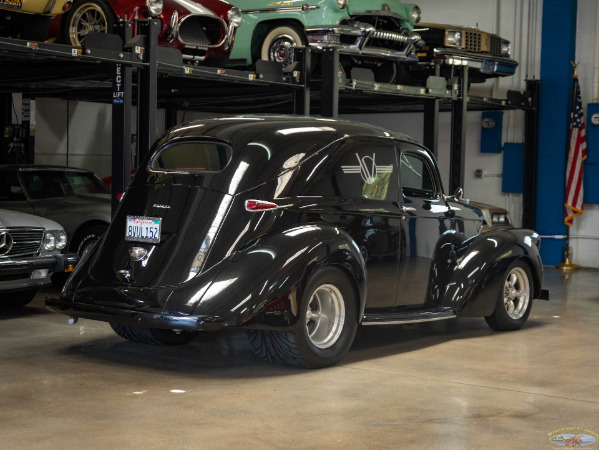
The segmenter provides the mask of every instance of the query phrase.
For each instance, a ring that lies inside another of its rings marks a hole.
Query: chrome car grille
[[[0,239],[0,242],[4,242],[5,247],[0,247],[0,257],[11,257],[35,255],[39,252],[43,238],[44,232],[44,228],[14,227],[4,229],[0,229],[0,237],[3,233],[7,233],[8,240]],[[8,252],[2,251],[9,248]]]
[[[393,41],[405,44],[409,43],[411,41],[410,37],[404,34],[399,33],[390,31],[379,31],[377,30],[370,35],[370,39],[377,39],[384,40]]]

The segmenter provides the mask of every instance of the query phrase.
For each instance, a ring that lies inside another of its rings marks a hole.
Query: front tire
[[[352,282],[340,269],[328,267],[318,271],[309,282],[300,306],[301,310],[297,321],[290,331],[248,330],[248,337],[253,349],[261,359],[276,363],[305,368],[320,368],[334,365],[342,359],[349,350],[356,334],[358,319],[358,298]]]
[[[184,331],[176,332],[172,330],[164,329],[157,329],[141,327],[133,325],[126,325],[110,323],[111,328],[115,331],[116,334],[125,339],[134,342],[157,345],[173,346],[186,344],[197,336],[198,332]]]
[[[71,250],[77,253],[80,259],[87,254],[95,244],[102,236],[107,230],[107,225],[96,224],[96,225],[89,226],[82,231],[77,234],[77,238],[73,242],[71,246]]]
[[[62,26],[62,41],[68,45],[77,46],[83,46],[86,37],[90,32],[94,32],[112,33],[113,28],[115,21],[115,16],[110,6],[103,0],[83,0],[75,2],[73,8],[65,15]]]
[[[284,68],[288,67],[294,60],[294,47],[303,46],[307,45],[307,40],[304,35],[303,31],[296,26],[292,25],[287,25],[283,26],[277,26],[270,30],[264,39],[261,46],[261,59],[281,63]]]
[[[530,270],[526,263],[521,261],[514,261],[506,271],[500,289],[494,311],[490,316],[484,317],[490,327],[497,331],[507,331],[519,329],[524,325],[531,311],[533,296],[533,284]]]

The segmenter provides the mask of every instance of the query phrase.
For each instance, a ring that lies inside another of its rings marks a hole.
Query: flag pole
[[[575,264],[570,261],[570,226],[566,226],[566,240],[565,261],[555,267],[560,270],[566,273],[569,273],[579,269],[579,266]],[[571,117],[574,115],[574,110],[576,102],[576,84],[572,101]],[[577,72],[578,63],[571,61],[574,71],[573,78],[578,82],[577,77],[578,79]],[[570,131],[572,131],[572,120],[570,126]]]
[[[566,243],[565,258],[565,262],[560,264],[555,267],[560,270],[567,273],[574,271],[579,269],[579,266],[575,264],[570,261],[570,228],[571,227],[567,226],[566,235]]]

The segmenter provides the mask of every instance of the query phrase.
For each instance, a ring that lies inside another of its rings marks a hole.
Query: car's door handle
[[[401,206],[401,208],[402,212],[407,213],[407,212],[416,211],[416,208],[412,207]]]

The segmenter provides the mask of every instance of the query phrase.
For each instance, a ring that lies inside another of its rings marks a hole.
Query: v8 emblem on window
[[[350,174],[353,173],[360,173],[362,178],[366,184],[373,184],[379,174],[390,173],[393,171],[393,165],[376,165],[375,160],[376,154],[373,153],[372,157],[366,156],[360,158],[356,152],[356,157],[358,161],[358,166],[341,166],[344,173]]]

